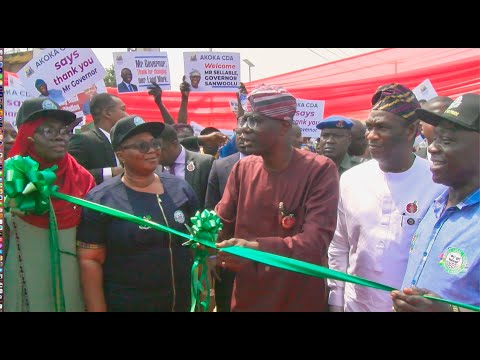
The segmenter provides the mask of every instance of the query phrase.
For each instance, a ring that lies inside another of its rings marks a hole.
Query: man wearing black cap
[[[358,165],[343,174],[340,180],[340,195],[337,228],[329,249],[329,264],[331,269],[345,272],[397,288],[401,285],[408,260],[408,251],[413,234],[433,200],[446,188],[442,185],[433,183],[430,173],[428,161],[413,155],[412,148],[417,131],[418,121],[414,111],[421,107],[411,90],[400,84],[389,84],[378,88],[372,99],[372,108],[366,123],[367,129],[366,136],[373,159]],[[334,280],[329,280],[330,292],[329,302],[331,311],[380,312],[391,311],[392,307],[388,292]]]
[[[480,307],[480,247],[478,243],[480,231],[480,94],[464,94],[456,99],[442,115],[423,109],[417,111],[417,115],[424,121],[434,126],[434,139],[427,149],[431,155],[433,182],[449,186],[431,205],[411,242],[407,270],[400,291],[391,292],[395,311],[467,311],[463,308],[427,299],[420,295],[429,295]]]

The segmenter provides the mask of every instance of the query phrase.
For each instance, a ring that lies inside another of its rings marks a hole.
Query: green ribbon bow
[[[17,155],[5,161],[4,187],[6,196],[5,199],[5,210],[7,211],[12,207],[26,214],[42,215],[50,209],[49,199],[51,192],[56,190],[58,186],[53,185],[56,179],[55,171],[58,167],[55,165],[49,168],[39,171],[39,164],[30,157],[23,157]],[[9,206],[14,198],[14,206]]]
[[[207,262],[210,254],[207,247],[199,246],[199,242],[197,241],[190,245],[194,252],[194,262],[191,271],[191,312],[198,308],[207,312],[210,304],[210,283],[208,275],[208,266]],[[203,210],[203,212],[197,211],[195,216],[191,217],[192,226],[191,228],[186,225],[195,240],[200,240],[211,247],[215,247],[218,235],[218,231],[222,229],[223,225],[220,219],[214,211]],[[205,288],[202,286],[205,281]],[[198,271],[201,271],[200,276]]]
[[[55,165],[50,168],[39,171],[39,164],[29,156],[23,157],[17,155],[6,160],[5,165],[5,179],[4,183],[5,193],[5,210],[9,211],[12,209],[17,210],[27,215],[31,214],[42,215],[49,211],[49,242],[50,252],[52,288],[54,301],[55,311],[60,312],[65,311],[65,303],[61,273],[60,254],[56,217],[50,197],[52,193],[58,189],[58,186],[52,184],[57,180],[54,172],[58,167]]]

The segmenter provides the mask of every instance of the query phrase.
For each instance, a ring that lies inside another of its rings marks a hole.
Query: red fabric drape
[[[401,83],[413,89],[426,79],[429,79],[439,95],[455,98],[465,92],[480,93],[480,49],[448,48],[394,48],[384,49],[361,55],[247,83],[246,87],[250,91],[256,86],[262,83],[281,85],[291,92],[296,98],[318,100],[326,100],[324,117],[337,114],[365,121],[371,106],[371,97],[379,86],[391,82]],[[234,129],[236,120],[230,108],[229,99],[236,99],[233,93],[191,93],[189,99],[189,119],[202,125],[226,129]],[[130,114],[138,114],[148,121],[161,120],[160,114],[151,96],[146,93],[124,93],[119,95],[125,103]],[[176,120],[180,104],[180,91],[163,91],[163,102]],[[116,88],[108,88],[109,93],[118,94]]]
[[[429,79],[439,95],[455,98],[464,92],[480,93],[480,49],[466,48],[392,48],[378,50],[373,52],[251,82],[245,84],[249,92],[256,86],[262,83],[281,85],[291,92],[296,98],[318,100],[326,100],[324,117],[337,114],[365,121],[371,106],[371,98],[378,86],[393,82],[401,83],[413,89],[426,79]],[[235,127],[236,120],[230,108],[229,100],[236,98],[234,93],[213,92],[215,93],[191,93],[189,100],[189,120],[194,121],[204,126],[212,126],[225,129],[231,129]],[[144,92],[139,93],[123,93],[119,95],[126,104],[128,113],[141,115],[146,121],[161,120],[160,113],[151,96]],[[163,91],[163,102],[176,120],[180,103],[180,91]],[[109,93],[118,94],[116,88],[107,88]],[[87,116],[87,122],[92,121]]]

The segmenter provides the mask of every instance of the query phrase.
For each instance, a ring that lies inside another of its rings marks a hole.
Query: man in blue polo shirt
[[[429,295],[480,307],[480,248],[478,238],[480,231],[480,166],[479,158],[480,146],[480,94],[464,94],[456,99],[443,114],[438,114],[421,109],[416,110],[417,115],[424,121],[434,126],[434,139],[427,149],[431,154],[433,181],[450,187],[435,200],[417,229],[412,239],[408,264],[402,286],[403,292],[394,290],[391,294],[395,311],[466,311],[466,309],[427,299],[420,295]]]

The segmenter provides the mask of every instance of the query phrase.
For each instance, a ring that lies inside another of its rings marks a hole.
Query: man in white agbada
[[[367,129],[366,136],[373,159],[346,171],[340,179],[340,195],[337,226],[335,234],[328,251],[330,268],[358,276],[397,288],[401,286],[409,255],[409,248],[413,234],[433,200],[445,190],[445,186],[433,183],[429,162],[417,156],[411,151],[417,131],[418,121],[414,110],[421,107],[411,90],[400,84],[389,84],[378,88],[372,99],[372,109],[366,122]],[[383,312],[392,310],[392,303],[389,292],[338,281],[329,280],[330,293],[329,298],[330,311]]]

